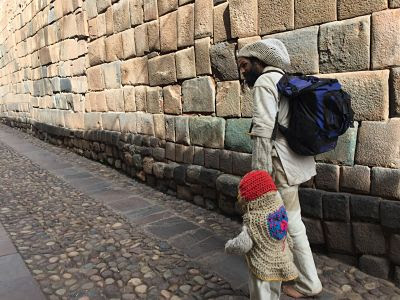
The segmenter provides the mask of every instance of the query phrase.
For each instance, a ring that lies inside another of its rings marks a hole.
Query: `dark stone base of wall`
[[[240,212],[236,204],[237,187],[241,177],[202,166],[169,161],[166,155],[166,145],[165,141],[149,136],[108,131],[93,131],[71,130],[45,124],[2,118],[1,121],[8,126],[18,128],[30,133],[42,140],[58,146],[65,147],[81,155],[117,169],[129,176],[149,185],[163,192],[194,203],[208,209],[217,211],[230,217],[240,219]],[[303,217],[310,243],[314,251],[327,254],[348,264],[357,266],[363,271],[374,276],[392,280],[400,286],[400,202],[364,195],[328,192],[303,186],[300,190],[300,199]]]

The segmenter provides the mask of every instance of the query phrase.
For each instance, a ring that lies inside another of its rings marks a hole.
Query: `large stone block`
[[[164,112],[168,114],[178,114],[176,115],[182,114],[182,110],[181,91],[181,86],[179,85],[173,85],[171,86],[167,86],[163,88],[164,106]]]
[[[316,168],[317,170],[317,174],[315,177],[316,188],[324,190],[333,191],[339,191],[339,185],[340,167],[332,164],[318,163]]]
[[[96,18],[95,27],[96,25],[97,35],[98,37],[105,36],[107,31],[106,22],[106,17],[104,13],[97,16],[99,17]]]
[[[346,133],[339,137],[336,148],[328,152],[323,153],[316,156],[316,161],[322,161],[331,163],[336,164],[347,165],[351,166],[354,165],[354,161],[356,149],[357,142],[358,122],[354,122],[354,128],[349,128]]]
[[[235,152],[232,152],[232,159],[233,169],[232,171],[234,175],[238,175],[242,176],[251,171],[252,154],[251,156],[251,154]]]
[[[191,144],[190,143],[189,122],[189,117],[187,116],[179,116],[175,118],[175,122],[176,142],[187,145]]]
[[[251,153],[252,149],[252,142],[249,134],[248,134],[250,127],[251,123],[251,119],[246,119],[228,119],[226,124],[225,147],[228,149],[236,151],[243,152]]]
[[[143,6],[144,14],[144,21],[148,21],[155,20],[158,18],[158,7],[157,0],[144,0]]]
[[[102,124],[101,113],[85,113],[84,116],[84,125],[86,130],[97,130],[102,129]]]
[[[104,113],[101,115],[102,119],[102,123],[103,129],[113,131],[120,131],[119,115],[121,114],[117,113]]]
[[[370,122],[366,121],[362,123],[359,131],[357,151],[356,154],[356,163],[361,165],[376,166],[394,168],[400,168],[400,160],[397,153],[400,146],[400,119],[391,119],[387,122]],[[377,155],[376,149],[379,149],[379,155]]]
[[[89,62],[91,66],[92,66],[103,63],[106,61],[106,55],[104,38],[100,38],[96,40],[90,43],[89,42],[88,49]]]
[[[195,40],[195,53],[196,67],[196,71],[197,75],[208,75],[212,73],[210,55],[210,37],[206,37],[206,38]]]
[[[148,45],[149,51],[160,51],[160,36],[159,31],[160,33],[159,24],[159,20],[154,20],[156,21],[148,22],[147,25]]]
[[[146,111],[150,113],[157,114],[164,112],[163,111],[163,101],[162,88],[160,87],[149,87],[147,88],[147,92],[146,103],[147,107]]]
[[[103,68],[100,66],[96,66],[91,68],[87,69],[88,89],[92,91],[96,91],[103,90],[105,87]]]
[[[390,80],[391,99],[390,108],[390,113],[391,115],[396,117],[400,117],[400,68],[393,68],[391,73]]]
[[[391,229],[398,230],[400,229],[400,202],[396,201],[383,200],[381,201],[380,212],[380,221],[382,225]]]
[[[165,118],[164,114],[154,114],[153,117],[154,126],[155,136],[156,137],[160,139],[165,140]]]
[[[223,82],[218,82],[217,85],[216,106],[216,110],[217,116],[222,117],[231,117],[240,116],[241,112],[240,111],[240,81],[225,81]]]
[[[346,19],[364,15],[370,14],[374,12],[386,9],[388,6],[388,2],[385,0],[337,0],[338,10],[338,19]]]
[[[392,10],[387,10],[372,14],[372,32],[371,39],[372,43],[371,50],[371,65],[373,69],[378,69],[400,64],[400,9],[396,9]]]
[[[231,174],[232,172],[233,167],[232,162],[232,152],[227,150],[222,150],[219,152],[220,156],[219,158],[220,164],[220,170],[225,173]]]
[[[147,86],[136,86],[135,88],[135,92],[136,110],[139,111],[145,111],[146,109],[146,104],[147,90]]]
[[[183,103],[183,112],[215,112],[215,87],[213,82],[210,77],[201,77],[184,81],[182,85]]]
[[[379,208],[381,199],[376,197],[357,195],[353,194],[350,198],[350,204],[351,216],[352,220],[371,222],[375,223],[379,222],[380,218],[380,212]]]
[[[148,35],[147,27],[147,23],[135,27],[135,42],[136,52],[136,56],[142,56],[149,52]]]
[[[260,35],[269,34],[275,32],[279,32],[294,29],[294,1],[290,0],[266,0],[258,2],[258,9],[259,31]]]
[[[206,149],[208,148],[204,149],[205,158],[205,162],[204,166],[207,168],[218,169],[220,168],[219,163],[220,163],[219,158],[220,154],[219,151],[221,150],[217,149]]]
[[[87,0],[86,3],[86,10],[88,14],[89,19],[91,19],[96,17],[98,13],[97,12],[97,7],[96,0]],[[49,23],[51,23],[50,18],[50,13],[49,16]]]
[[[135,29],[131,28],[131,29],[121,32],[122,38],[123,58],[126,59],[136,56],[135,37]]]
[[[165,137],[167,141],[175,142],[176,138],[175,125],[175,121],[176,117],[166,115],[165,118],[165,125],[166,137]]]
[[[350,207],[349,196],[348,194],[332,193],[326,193],[322,195],[323,207],[323,211],[324,219],[328,220],[348,222],[350,221]]]
[[[214,7],[214,19],[213,17],[214,25],[214,32],[213,30],[214,43],[222,42],[231,39],[231,27],[230,22],[229,5],[228,1]]]
[[[303,188],[299,189],[299,200],[300,202],[302,215],[312,218],[316,218],[321,219],[323,218],[322,195],[322,191],[314,189],[310,188]]]
[[[103,12],[105,12],[106,9],[110,6],[111,6],[111,0],[97,0],[96,3],[97,9],[97,13],[99,14]]]
[[[206,147],[215,148],[224,148],[225,124],[225,120],[221,118],[209,117],[190,117],[189,123],[190,129],[190,139],[192,144]]]
[[[291,67],[287,70],[290,72],[300,72],[306,74],[314,74],[319,73],[319,64],[318,41],[318,26],[314,26],[312,27],[304,28],[282,33],[274,34],[266,36],[265,38],[275,38],[281,40],[285,45],[289,53],[291,62]]]
[[[82,113],[76,113],[68,111],[67,110],[64,114],[65,126],[66,128],[73,129],[84,129],[84,114]]]
[[[113,13],[113,9],[114,8],[110,7],[106,10],[105,16],[106,24],[106,35],[112,35],[114,32]]]
[[[129,8],[131,24],[134,26],[138,25],[143,23],[144,18],[143,5],[143,0],[129,0]]]
[[[310,219],[306,218],[302,218],[302,220],[306,228],[306,231],[308,239],[311,245],[318,245],[325,244],[324,232],[323,231],[322,225],[320,220]]]
[[[237,176],[227,174],[223,174],[218,177],[216,181],[216,185],[217,191],[218,191],[224,194],[233,198],[236,198],[238,194],[238,189],[239,183],[241,178]]]
[[[389,72],[388,70],[383,70],[381,71],[368,71],[345,73],[323,74],[325,75],[320,74],[319,77],[326,78],[336,78],[343,85],[343,89],[351,95],[352,99],[352,107],[355,112],[355,120],[360,120],[362,121],[367,120],[371,121],[384,120],[388,119],[389,109],[389,88],[388,84]]]
[[[175,11],[161,17],[160,18],[160,39],[161,51],[164,52],[176,51],[177,49],[177,11]]]
[[[320,71],[324,73],[349,71],[368,70],[370,63],[370,16],[365,16],[349,20],[334,22],[322,25],[320,26],[319,41],[320,63]]]
[[[102,65],[103,69],[104,77],[105,81],[105,85],[107,89],[116,89],[121,87],[121,64],[119,61],[115,61],[115,62],[107,64]]]
[[[107,107],[107,111],[113,111],[122,112],[124,111],[124,107],[123,90],[121,89],[112,89],[114,90],[109,90],[105,91]]]
[[[400,6],[400,0],[389,0],[389,7],[392,8],[399,8]]]
[[[138,112],[136,113],[137,119],[137,132],[141,134],[150,135],[154,136],[154,126],[153,115],[149,113]]]
[[[352,254],[354,250],[352,242],[352,228],[350,223],[328,222],[323,222],[323,225],[326,242],[329,250],[342,252]]]
[[[209,36],[212,36],[213,32],[213,0],[195,0],[194,9],[194,30],[195,38],[197,39]]]
[[[176,74],[175,58],[175,54],[172,53],[167,55],[159,56],[153,58],[149,60],[149,68],[150,84],[151,86],[162,85],[166,85],[174,83],[177,81]]]
[[[241,116],[244,117],[252,117],[253,115],[253,99],[251,89],[246,85],[243,87],[242,87],[240,91],[241,93],[240,99],[241,103]]]
[[[169,12],[176,10],[178,7],[178,0],[158,0],[158,7],[159,15],[161,16]]]
[[[392,199],[400,200],[400,169],[392,169],[386,168],[374,167],[372,168],[371,185],[371,194],[374,195]]]
[[[185,6],[179,7],[178,12],[177,18],[178,26],[179,30],[178,31],[177,43],[179,48],[190,46],[194,45],[194,4],[190,4]]]
[[[354,241],[355,249],[358,253],[365,254],[369,254],[382,255],[386,253],[386,243],[382,228],[380,225],[365,223],[357,223],[353,222],[352,224]]]
[[[396,264],[396,265],[400,265],[400,235],[396,234],[392,234],[389,241],[389,254],[390,260]]]
[[[370,179],[370,168],[367,166],[356,165],[352,167],[348,166],[341,166],[340,185],[340,191],[352,192],[362,194],[368,194],[370,191],[371,180]]]
[[[240,37],[238,38],[253,36],[258,34],[258,7],[257,0],[241,1],[243,0],[230,0],[229,3],[229,8],[231,28],[231,34],[233,38]]]
[[[177,78],[180,79],[185,79],[192,78],[196,77],[195,55],[194,47],[192,47],[176,52],[176,66]]]
[[[295,0],[294,7],[295,5],[295,28],[299,28],[303,27],[335,21],[337,17],[336,10],[336,0]]]
[[[131,26],[130,14],[126,13],[129,11],[129,0],[120,0],[119,2],[113,5],[113,22],[114,32],[120,32],[124,30],[129,29]]]
[[[122,62],[121,68],[122,78],[122,84],[124,85],[128,84],[132,85],[147,84],[149,83],[148,64],[148,60],[147,57],[141,57],[139,58],[133,58],[129,60]]]
[[[359,262],[359,266],[360,270],[366,273],[379,278],[388,279],[390,270],[390,264],[388,260],[388,259],[382,257],[378,257],[370,255],[364,255],[360,257]]]
[[[137,124],[136,126],[137,121],[136,114],[134,113],[124,113],[119,115],[120,122],[121,132],[126,133],[136,133],[137,131]]]
[[[235,80],[239,79],[239,73],[235,53],[236,49],[236,45],[231,43],[223,42],[225,43],[220,43],[212,46],[210,50],[211,62],[214,75],[215,74],[216,78],[222,81],[231,80]]]
[[[203,147],[199,147],[195,146],[194,149],[194,153],[193,164],[201,166],[204,166],[204,149]]]

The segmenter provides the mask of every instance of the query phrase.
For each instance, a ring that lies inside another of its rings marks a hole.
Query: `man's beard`
[[[243,73],[244,79],[245,77],[245,82],[250,88],[254,87],[254,85],[256,81],[261,74],[260,74],[253,69],[248,72]]]

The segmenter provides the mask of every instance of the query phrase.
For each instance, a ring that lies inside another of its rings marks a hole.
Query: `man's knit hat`
[[[272,191],[278,191],[273,180],[269,173],[263,170],[255,170],[246,174],[242,179],[239,184],[239,194],[240,198],[248,202],[255,200],[261,196]]]
[[[238,57],[244,57],[248,58],[253,57],[258,59],[263,62],[268,66],[271,66],[279,68],[283,70],[287,69],[290,65],[290,58],[287,50],[284,44],[280,40],[272,38],[268,38],[263,40],[252,43],[245,46],[238,52]]]

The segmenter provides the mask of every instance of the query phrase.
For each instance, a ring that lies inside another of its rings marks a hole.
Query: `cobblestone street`
[[[71,299],[228,299],[247,299],[247,275],[244,262],[240,257],[226,255],[223,250],[225,241],[239,232],[240,224],[236,221],[157,191],[127,177],[112,169],[68,151],[43,142],[25,133],[0,125],[0,220],[3,226],[0,230],[0,300]],[[400,290],[390,282],[369,276],[356,269],[317,253],[315,258],[325,291],[319,299],[400,299]]]

